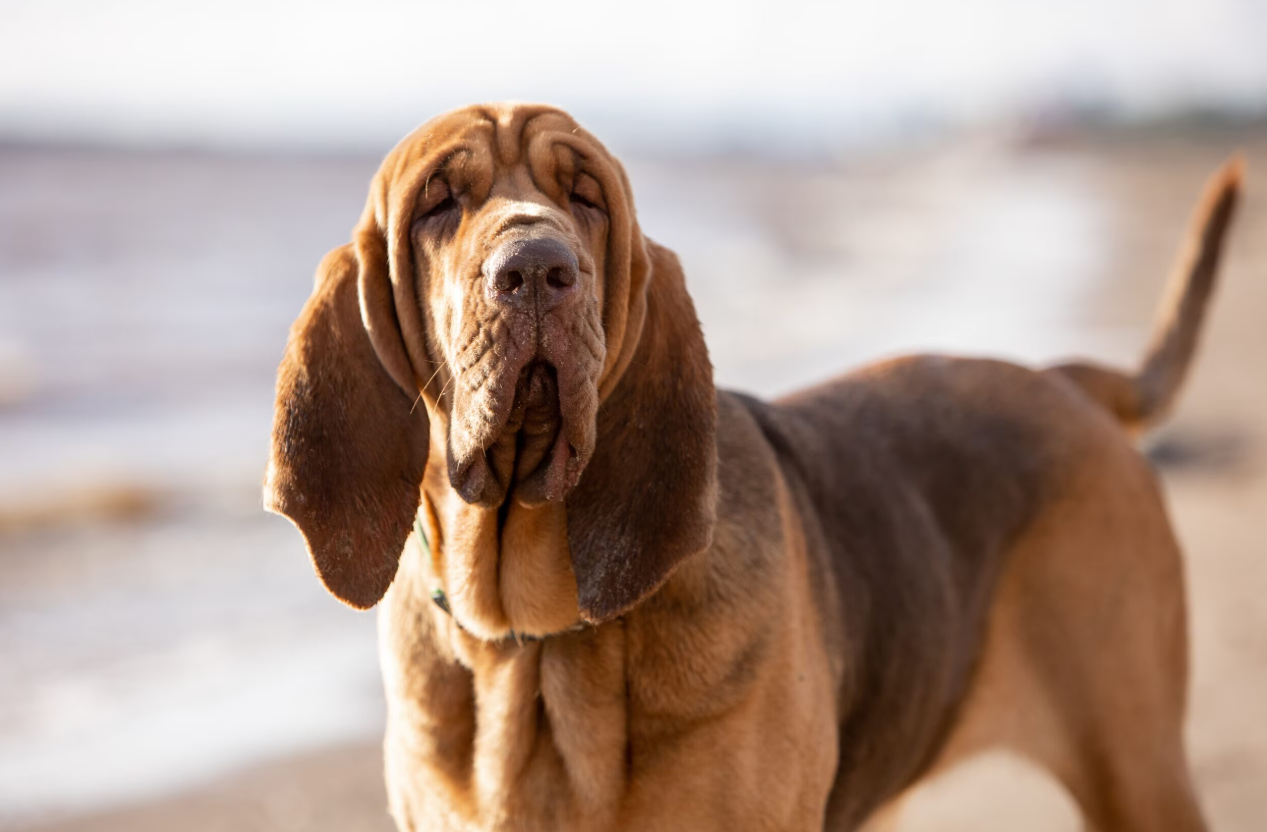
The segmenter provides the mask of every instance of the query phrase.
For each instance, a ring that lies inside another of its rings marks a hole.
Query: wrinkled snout
[[[594,447],[598,380],[605,358],[600,303],[591,278],[594,262],[577,237],[545,209],[533,204],[517,203],[508,210],[490,213],[488,242],[478,248],[487,254],[479,267],[478,286],[466,282],[469,314],[457,318],[471,329],[453,339],[463,347],[452,360],[462,378],[455,384],[449,438],[449,482],[468,503],[492,507],[501,505],[512,488],[521,505],[561,500],[575,485]]]
[[[532,235],[517,237],[504,242],[496,248],[483,264],[482,271],[486,295],[490,301],[511,308],[542,313],[552,310],[577,293],[579,265],[576,255],[566,243],[554,236]]]

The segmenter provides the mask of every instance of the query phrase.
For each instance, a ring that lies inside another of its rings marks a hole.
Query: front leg
[[[625,640],[622,622],[552,636],[544,641],[482,640],[465,632],[431,602],[421,558],[410,548],[382,613],[383,666],[388,699],[387,776],[393,814],[402,829],[604,829],[616,826],[624,798],[627,770]]]

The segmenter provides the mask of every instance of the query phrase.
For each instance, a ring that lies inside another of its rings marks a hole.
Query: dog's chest
[[[534,642],[484,642],[457,631],[437,633],[429,611],[405,600],[384,610],[383,665],[389,710],[386,745],[388,790],[394,816],[403,829],[613,829],[626,781],[626,729],[623,637],[619,627],[593,629]],[[438,635],[452,638],[453,655],[445,656]],[[407,619],[419,624],[425,618],[427,627],[408,626]]]
[[[673,820],[690,829],[811,828],[829,785],[834,742],[816,685],[771,687],[767,678],[796,678],[780,666],[768,673],[754,670],[752,649],[731,661],[646,652],[645,639],[619,621],[586,631],[523,644],[479,642],[473,639],[460,645],[462,662],[445,660],[431,645],[397,637],[384,630],[384,668],[388,694],[387,783],[393,813],[402,829],[433,830],[576,830],[635,829]],[[761,656],[786,654],[781,645],[767,642],[756,647]],[[631,661],[642,669],[631,677],[626,671]]]

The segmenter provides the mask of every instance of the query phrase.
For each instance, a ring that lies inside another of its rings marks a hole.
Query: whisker
[[[438,365],[437,368],[424,384],[422,387],[424,390],[430,384],[439,373],[444,366],[444,362],[437,362]]]
[[[429,362],[437,364],[437,368],[421,387],[418,395],[410,409],[411,416],[416,408],[419,402],[421,402],[423,397],[423,392],[426,389],[445,366],[443,362]]]

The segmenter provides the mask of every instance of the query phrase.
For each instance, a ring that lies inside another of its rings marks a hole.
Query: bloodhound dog
[[[855,830],[921,778],[985,748],[1009,748],[1051,771],[1097,830],[1202,830],[1182,740],[1187,666],[1183,563],[1153,474],[1130,440],[1169,408],[1189,364],[1240,185],[1239,161],[1212,179],[1150,349],[1137,374],[1077,363],[1034,371],[999,361],[923,356],[884,361],[772,403],[715,389],[708,352],[676,255],[641,234],[626,173],[597,140],[559,109],[515,104],[463,108],[422,125],[382,162],[352,241],[325,257],[280,366],[265,503],[301,530],[317,573],[331,593],[357,609],[380,605],[381,657],[388,705],[385,752],[390,811],[401,830]]]

